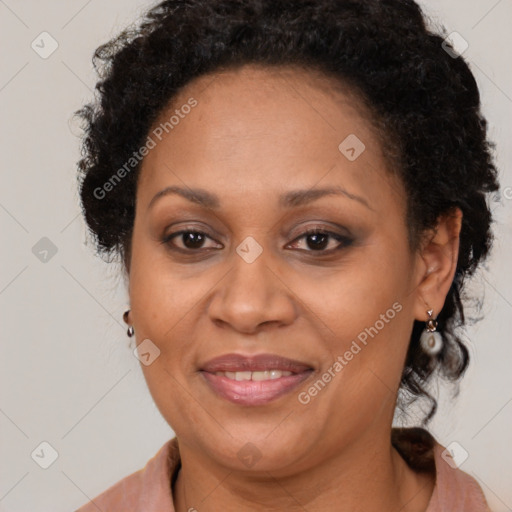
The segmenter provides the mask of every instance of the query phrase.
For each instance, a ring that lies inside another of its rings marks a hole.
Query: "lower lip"
[[[258,381],[247,380],[245,381],[238,381],[230,379],[224,376],[218,376],[212,373],[206,372],[201,372],[211,388],[215,392],[223,398],[231,402],[239,405],[254,406],[266,404],[290,392],[311,375],[312,370],[281,377],[277,379]]]

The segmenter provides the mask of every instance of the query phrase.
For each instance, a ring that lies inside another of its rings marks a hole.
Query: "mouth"
[[[208,361],[201,369],[201,373],[212,391],[222,398],[239,405],[251,406],[264,405],[290,392],[310,376],[314,370],[311,366],[304,363],[279,356],[270,354],[262,354],[255,356],[243,356],[239,354],[228,354]]]

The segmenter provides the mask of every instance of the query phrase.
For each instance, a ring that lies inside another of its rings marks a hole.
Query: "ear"
[[[453,281],[457,265],[459,249],[459,239],[462,221],[462,212],[457,206],[439,217],[436,227],[425,234],[417,254],[416,298],[414,311],[415,319],[424,321],[428,319],[427,309],[433,309],[435,318],[442,309],[447,295]]]

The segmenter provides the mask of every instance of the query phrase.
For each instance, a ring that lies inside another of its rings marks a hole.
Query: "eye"
[[[351,244],[353,240],[346,236],[321,229],[317,228],[313,228],[308,230],[294,240],[289,246],[295,246],[291,248],[295,248],[303,238],[306,246],[310,249],[300,249],[309,252],[316,252],[329,253],[338,250]]]
[[[162,242],[168,245],[173,249],[188,252],[201,249],[214,249],[215,247],[204,247],[205,242],[209,239],[213,241],[213,239],[205,233],[200,231],[190,229],[188,230],[184,229],[177,232],[171,233],[165,236]]]
[[[317,228],[313,228],[306,231],[287,246],[287,248],[297,249],[308,252],[330,253],[352,244],[353,240],[346,236],[323,229]],[[204,232],[193,229],[184,229],[168,234],[163,238],[162,242],[170,247],[170,249],[182,252],[198,252],[221,248],[223,245],[216,243],[214,239]],[[305,243],[306,249],[300,247],[302,239]],[[210,246],[205,245],[209,240],[212,242]]]

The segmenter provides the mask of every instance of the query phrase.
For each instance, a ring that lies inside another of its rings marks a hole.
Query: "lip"
[[[273,354],[261,354],[250,356],[246,356],[239,354],[234,353],[223,355],[212,359],[201,366],[201,370],[210,373],[230,371],[230,372],[245,371],[262,371],[270,369],[274,369],[284,371],[290,371],[293,373],[301,373],[313,368],[308,364]]]
[[[261,354],[253,356],[245,356],[238,354],[228,354],[211,359],[201,367],[201,373],[211,389],[222,398],[239,405],[251,406],[264,405],[290,392],[311,375],[314,371],[311,366],[302,362],[271,354]],[[276,379],[260,381],[236,381],[223,376],[215,375],[216,372],[266,371],[270,369],[293,372],[291,375],[280,377]]]

